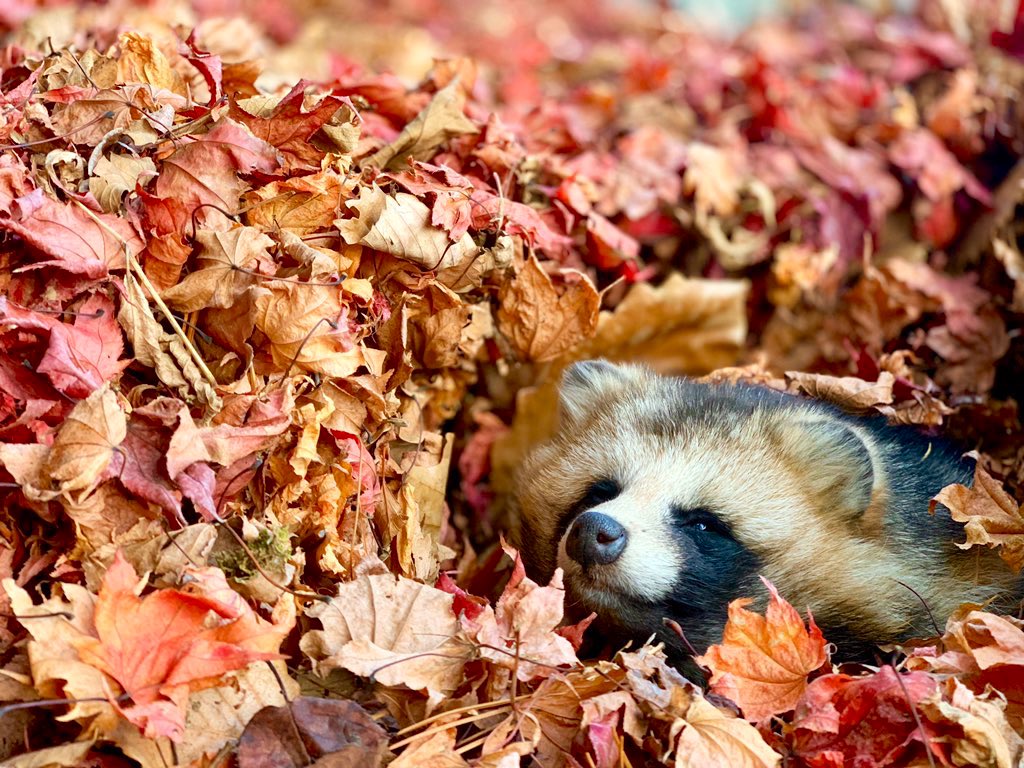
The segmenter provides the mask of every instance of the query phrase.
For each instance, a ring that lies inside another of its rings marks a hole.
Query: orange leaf
[[[792,710],[806,687],[808,674],[821,667],[828,659],[825,640],[809,612],[807,628],[796,609],[780,597],[773,584],[762,578],[771,595],[765,617],[744,609],[753,601],[745,598],[730,602],[722,644],[712,646],[696,662],[711,669],[711,688],[714,693],[730,698],[739,705],[747,719],[756,721]]]
[[[97,637],[80,637],[74,642],[81,660],[107,673],[132,699],[133,705],[121,711],[125,717],[145,731],[147,737],[164,736],[178,740],[184,729],[184,708],[189,692],[216,685],[222,676],[257,660],[282,658],[276,650],[291,626],[277,626],[256,616],[244,601],[228,586],[221,571],[207,567],[194,573],[201,594],[171,589],[159,590],[141,599],[136,593],[140,579],[119,550],[106,574],[95,607],[94,621]]]

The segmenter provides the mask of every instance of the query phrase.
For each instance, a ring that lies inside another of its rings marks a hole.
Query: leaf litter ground
[[[372,4],[210,2],[88,5],[14,0],[0,14],[0,543],[1,755],[9,764],[274,765],[514,766],[1017,765],[1024,731],[1024,632],[1018,619],[968,605],[881,667],[842,664],[814,624],[767,584],[763,595],[737,596],[723,639],[702,657],[709,690],[686,679],[652,646],[578,660],[588,622],[564,627],[561,583],[535,584],[499,535],[510,526],[503,507],[523,450],[552,431],[554,384],[566,364],[593,356],[646,362],[662,371],[754,382],[952,435],[980,455],[973,488],[950,486],[938,498],[964,526],[963,547],[997,547],[1010,569],[1022,567],[1024,466],[1019,383],[1024,372],[1024,267],[1020,231],[1024,11],[1015,2],[921,2],[916,16],[876,16],[852,6],[761,23],[733,40],[712,36],[672,12],[566,3]]]

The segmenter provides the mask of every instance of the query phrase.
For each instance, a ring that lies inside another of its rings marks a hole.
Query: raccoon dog
[[[944,508],[929,516],[929,499],[947,484],[971,482],[972,465],[949,446],[909,428],[887,426],[883,420],[849,416],[829,406],[760,387],[707,384],[657,375],[644,368],[593,361],[572,365],[562,378],[560,432],[540,447],[522,465],[514,501],[520,523],[519,542],[526,564],[537,578],[548,579],[556,567],[564,569],[568,605],[575,614],[597,613],[602,636],[616,642],[657,636],[679,661],[690,653],[681,639],[663,625],[665,617],[679,622],[690,645],[699,652],[720,640],[730,599],[766,594],[757,576],[766,576],[800,611],[809,606],[827,638],[838,645],[841,660],[869,656],[873,644],[935,633],[928,611],[941,621],[963,601],[1017,596],[1021,584],[991,550],[958,550],[964,532]]]

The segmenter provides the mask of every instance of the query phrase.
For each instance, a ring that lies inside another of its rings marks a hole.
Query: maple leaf
[[[408,123],[394,140],[363,161],[364,165],[380,168],[397,167],[408,157],[420,160],[430,160],[440,145],[456,136],[479,133],[479,128],[464,115],[465,94],[463,87],[456,78],[437,92],[428,104],[412,121]]]
[[[39,253],[51,258],[31,261],[23,268],[35,270],[51,266],[85,278],[98,279],[105,277],[110,271],[124,269],[126,248],[137,254],[142,250],[142,241],[128,222],[119,217],[104,213],[90,215],[75,203],[63,204],[46,197],[41,189],[37,189],[13,202],[13,207],[19,214],[12,218],[0,217],[0,230],[17,235]]]
[[[258,171],[270,174],[279,168],[279,157],[277,151],[267,143],[252,135],[247,128],[225,116],[219,120],[208,133],[181,147],[163,161],[155,186],[155,196],[162,198],[176,198],[195,210],[199,205],[214,206],[226,212],[232,212],[238,209],[239,197],[248,186],[238,175]],[[202,223],[211,215],[212,207],[195,212],[197,220]]]
[[[514,562],[513,573],[495,607],[488,606],[471,618],[467,612],[461,615],[462,626],[468,635],[480,645],[479,655],[496,665],[514,670],[519,680],[525,682],[557,673],[559,667],[577,665],[578,661],[571,642],[554,631],[561,622],[564,612],[564,590],[561,570],[557,569],[549,586],[541,586],[527,577],[521,557],[515,550],[505,546],[505,552]]]
[[[929,734],[933,742],[944,742],[950,746],[950,761],[956,766],[991,766],[995,768],[1009,768],[1018,764],[1024,749],[1024,741],[1006,719],[1006,702],[993,692],[979,697],[957,679],[951,678],[942,683],[942,688],[932,697],[921,702],[920,711],[930,720]]]
[[[127,420],[114,392],[105,387],[97,390],[84,400],[80,401],[66,418],[55,439],[46,462],[45,472],[59,485],[61,492],[78,491],[92,488],[100,481],[127,432]]]
[[[358,213],[354,219],[336,219],[335,224],[347,243],[364,245],[409,261],[426,270],[441,270],[463,263],[476,256],[480,250],[469,234],[463,234],[457,241],[453,241],[448,231],[431,224],[431,210],[416,197],[404,192],[388,195],[375,185],[363,187],[358,198],[347,203],[348,208]]]
[[[447,593],[402,577],[382,574],[363,576],[338,588],[338,595],[327,602],[318,603],[307,610],[307,615],[320,621],[324,629],[307,632],[300,642],[301,649],[324,672],[341,667],[363,676],[371,676],[384,685],[402,685],[427,692],[432,707],[461,682],[464,665],[471,655],[472,649],[460,632],[459,623],[452,611],[453,597]]]
[[[48,333],[48,342],[46,351],[37,367],[38,372],[46,375],[57,389],[73,397],[85,397],[119,374],[132,361],[120,358],[124,348],[121,333],[113,316],[113,303],[102,294],[95,294],[82,303],[71,325],[53,317],[11,305],[5,297],[0,296],[0,320],[17,328]]]
[[[307,285],[289,282],[279,282],[261,290],[256,302],[256,326],[269,337],[269,350],[278,369],[284,370],[295,364],[303,369],[341,378],[351,376],[366,360],[364,349],[357,344],[359,327],[350,316],[351,310],[340,291],[325,285]]]
[[[283,167],[288,173],[309,169],[318,169],[324,153],[313,144],[311,138],[346,104],[344,100],[328,93],[308,111],[304,110],[305,95],[310,86],[309,81],[301,80],[282,98],[273,105],[262,105],[256,115],[247,111],[250,103],[231,101],[229,112],[231,118],[248,127],[254,135],[280,151],[284,159]]]
[[[502,285],[499,295],[500,305],[497,314],[498,326],[521,359],[537,362],[551,361],[568,352],[596,331],[600,298],[589,278],[575,273],[566,282],[564,290],[560,291],[535,257],[531,255],[510,280]]]
[[[937,675],[954,676],[977,693],[982,693],[989,688],[997,691],[1007,700],[1007,714],[1012,725],[1019,730],[1024,723],[1024,634],[1020,621],[979,610],[975,606],[964,605],[948,619],[942,641],[943,652],[937,655],[934,648],[921,648],[913,651],[907,663],[910,669],[931,671]]]
[[[278,626],[258,617],[227,584],[221,571],[211,568],[195,571],[198,590],[188,592],[172,589],[159,590],[142,598],[138,597],[139,579],[134,568],[119,551],[104,577],[93,615],[96,637],[78,637],[74,643],[80,658],[113,678],[132,699],[132,705],[121,710],[125,717],[145,731],[146,735],[181,739],[184,726],[184,708],[190,691],[218,685],[226,673],[243,668],[253,661],[281,658],[276,649],[290,629],[290,622]]]
[[[331,227],[337,215],[339,202],[348,199],[352,194],[354,185],[352,179],[329,167],[316,174],[298,177],[287,177],[258,188],[246,195],[251,207],[246,213],[246,220],[253,226],[270,232],[279,228],[301,237]]]
[[[118,80],[123,83],[133,82],[151,85],[156,89],[164,89],[183,96],[187,95],[187,90],[182,76],[173,68],[171,63],[151,37],[135,32],[126,32],[118,39],[119,54],[117,58]]]
[[[913,744],[928,737],[918,726],[918,720],[914,713],[923,701],[937,690],[937,680],[924,672],[898,673],[889,665],[872,674],[858,678],[842,674],[829,674],[812,681],[797,706],[793,721],[792,747],[795,754],[812,766],[861,765],[883,767],[905,764],[902,760]],[[941,754],[935,745],[925,744],[940,758]]]
[[[949,509],[954,521],[965,523],[966,542],[957,545],[964,550],[977,545],[999,548],[999,554],[1014,572],[1019,572],[1024,564],[1024,508],[1017,504],[998,481],[991,477],[978,461],[972,487],[957,484],[946,486],[933,498],[929,509],[934,515],[936,503],[940,503]]]
[[[877,381],[871,382],[855,377],[840,377],[791,371],[786,371],[786,378],[800,390],[816,398],[829,401],[851,412],[861,412],[870,411],[877,406],[892,403],[894,398],[893,391],[895,377],[887,371],[880,372]]]
[[[807,628],[795,609],[781,597],[771,583],[761,578],[771,595],[765,617],[748,611],[744,607],[754,602],[746,597],[730,602],[722,644],[711,646],[704,655],[696,658],[696,662],[711,669],[711,690],[736,702],[749,720],[759,721],[776,714],[790,711],[797,704],[807,685],[807,676],[824,665],[829,660],[825,640],[809,613]]]
[[[236,227],[225,231],[200,230],[194,238],[200,247],[195,261],[197,268],[176,285],[163,292],[162,297],[169,305],[189,313],[208,307],[230,307],[240,300],[241,295],[257,284],[259,279],[256,273],[263,271],[272,272],[272,261],[268,250],[275,242],[261,231],[252,227]]]

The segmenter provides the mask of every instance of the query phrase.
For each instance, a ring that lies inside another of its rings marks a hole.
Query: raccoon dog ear
[[[812,493],[849,521],[858,521],[871,506],[876,494],[884,489],[884,469],[878,458],[878,450],[866,430],[836,418],[821,416],[802,420],[783,429],[783,437],[800,474],[809,485]]]
[[[563,374],[560,390],[560,409],[563,422],[576,422],[582,420],[600,401],[636,379],[640,369],[632,366],[622,366],[603,360],[589,360],[575,363],[569,366]]]

